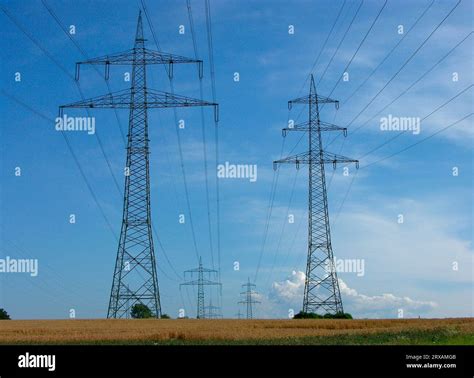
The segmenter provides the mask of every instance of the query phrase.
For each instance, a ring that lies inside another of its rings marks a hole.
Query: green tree
[[[141,319],[153,317],[153,314],[149,307],[141,303],[136,303],[138,304],[133,305],[131,311],[131,317],[135,319]]]
[[[162,314],[161,317],[161,319],[171,319],[169,315],[165,314]]]
[[[0,320],[10,320],[10,317],[6,311],[2,308],[0,308]]]
[[[308,313],[301,311],[294,316],[294,319],[352,319],[352,315],[348,313],[340,312],[338,312],[335,314],[326,313],[325,315],[321,315],[314,313]]]

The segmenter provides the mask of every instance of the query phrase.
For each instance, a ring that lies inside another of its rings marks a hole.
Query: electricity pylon
[[[208,319],[222,319],[223,317],[221,313],[221,310],[219,306],[213,306],[212,301],[212,299],[209,304],[209,305],[204,307],[205,314],[205,318]]]
[[[107,318],[121,318],[129,316],[132,307],[137,303],[145,305],[152,311],[154,317],[161,317],[161,308],[152,232],[152,224],[150,200],[149,151],[148,108],[160,108],[202,106],[214,106],[214,115],[217,120],[217,104],[147,88],[147,65],[168,65],[168,74],[172,77],[174,64],[185,63],[193,63],[198,65],[199,74],[202,78],[202,61],[148,49],[145,45],[141,13],[140,11],[137,24],[134,47],[127,51],[103,56],[76,63],[76,80],[79,80],[80,65],[105,65],[105,79],[109,80],[109,70],[111,65],[123,65],[132,67],[131,88],[101,96],[61,106],[60,111],[61,118],[65,108],[108,108],[129,109],[128,141],[126,150],[125,183],[122,224],[108,309]]]
[[[246,290],[240,294],[244,296],[244,300],[237,302],[240,304],[245,304],[246,306],[246,318],[249,319],[253,319],[253,305],[261,303],[260,301],[254,300],[254,296],[258,294],[255,290],[252,289],[256,287],[256,285],[251,283],[249,277],[247,283],[242,285]],[[240,309],[239,312],[240,314]]]
[[[358,169],[358,160],[351,159],[343,156],[327,152],[323,149],[323,142],[321,133],[325,131],[343,131],[345,137],[348,129],[320,121],[319,104],[332,103],[338,108],[339,102],[330,98],[317,95],[314,78],[311,74],[310,94],[287,102],[290,110],[293,104],[308,104],[309,112],[309,121],[283,129],[283,137],[289,131],[303,131],[308,133],[309,151],[282,159],[274,162],[275,170],[278,163],[295,163],[297,168],[302,164],[309,164],[309,196],[308,227],[308,249],[303,306],[303,312],[323,312],[330,313],[343,312],[343,308],[337,276],[333,259],[330,230],[325,173],[325,164],[332,163],[335,169],[337,163],[355,163]]]
[[[209,276],[213,274],[217,277],[218,272],[216,270],[205,268],[203,266],[201,256],[199,259],[199,267],[194,269],[188,270],[183,273],[186,278],[186,272],[192,275],[197,273],[198,277],[197,280],[193,280],[185,282],[179,285],[181,290],[181,286],[198,286],[197,307],[197,319],[204,319],[206,316],[204,303],[205,295],[204,290],[204,286],[209,286],[216,285],[221,286],[220,282],[212,281],[204,277],[205,273]]]

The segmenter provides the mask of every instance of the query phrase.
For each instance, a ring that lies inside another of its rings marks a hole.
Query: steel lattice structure
[[[198,65],[200,78],[202,74],[202,61],[152,50],[146,49],[140,10],[137,24],[134,47],[126,51],[87,60],[76,64],[76,80],[79,80],[80,65],[105,65],[105,78],[109,79],[109,65],[125,65],[132,66],[131,88],[116,92],[61,106],[60,111],[61,118],[65,108],[110,108],[129,109],[129,120],[123,212],[122,225],[115,265],[107,318],[121,318],[128,317],[133,306],[138,303],[146,305],[152,312],[154,317],[161,317],[161,307],[152,232],[152,224],[150,198],[148,108],[155,108],[206,106],[214,106],[214,117],[218,118],[218,104],[147,88],[147,65],[164,64],[169,65],[168,74],[172,77],[174,64],[183,63],[193,63]]]
[[[243,295],[245,299],[237,303],[246,305],[246,318],[249,319],[253,319],[253,305],[261,303],[260,301],[254,300],[254,296],[258,294],[255,290],[252,289],[256,287],[256,285],[251,283],[249,277],[247,283],[242,285],[242,287],[246,289],[244,292],[241,292],[241,295]]]
[[[322,135],[322,131],[343,131],[345,137],[347,133],[347,129],[338,126],[320,121],[319,104],[334,103],[337,109],[339,102],[335,100],[317,95],[313,74],[311,76],[310,91],[309,95],[289,101],[288,105],[290,110],[293,104],[308,104],[309,112],[309,118],[307,122],[283,129],[283,137],[289,131],[304,131],[308,133],[309,151],[279,160],[273,162],[275,166],[280,163],[295,163],[298,169],[300,164],[309,164],[309,195],[308,226],[308,249],[303,306],[303,312],[310,313],[330,313],[343,312],[343,308],[337,276],[334,263],[331,241],[325,173],[325,164],[332,163],[335,169],[337,163],[356,163],[357,169],[359,161],[324,151]]]
[[[209,305],[204,307],[205,314],[205,318],[208,319],[222,319],[223,317],[221,313],[221,308],[218,306],[214,306],[212,303],[212,299],[209,303]]]
[[[206,319],[206,309],[204,305],[205,297],[204,286],[211,286],[216,285],[221,286],[220,282],[212,281],[204,277],[205,273],[209,275],[213,274],[217,277],[219,271],[212,269],[204,268],[202,264],[202,259],[200,256],[199,260],[199,264],[198,268],[187,270],[184,273],[185,277],[187,272],[192,275],[197,273],[198,277],[197,280],[188,281],[180,284],[180,290],[182,286],[198,286],[197,309],[197,319]]]

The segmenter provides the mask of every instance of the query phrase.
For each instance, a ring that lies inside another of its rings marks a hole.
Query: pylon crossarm
[[[203,64],[202,60],[193,59],[178,55],[143,48],[139,50],[141,56],[137,60],[137,49],[131,49],[121,52],[106,55],[82,61],[76,63],[76,72],[75,79],[79,80],[81,65],[103,65],[107,66],[105,76],[108,80],[108,66],[113,65],[131,65],[136,64],[153,65],[166,64],[170,66],[170,75],[172,75],[172,66],[175,64],[198,64],[199,70],[199,77],[202,78],[203,72],[202,66]]]
[[[136,59],[136,51],[134,48],[121,52],[106,55],[78,62],[76,64],[99,65],[103,64],[118,65],[131,65],[135,63],[148,64],[167,64],[171,63],[175,64],[190,63],[202,63],[202,60],[193,59],[178,55],[158,51],[145,48],[141,49],[144,58],[137,62]]]
[[[213,106],[215,119],[217,122],[219,117],[218,112],[218,104],[193,98],[155,90],[148,90],[147,94],[146,101],[143,105],[149,108],[191,107],[200,106]],[[68,108],[107,108],[130,109],[131,105],[136,105],[131,95],[132,93],[129,89],[120,91],[87,99],[69,104],[61,105],[59,109],[59,116],[63,117],[63,109]]]
[[[282,129],[282,136],[285,137],[288,131],[303,131],[318,130],[317,124],[313,121],[311,122],[307,121],[302,123],[297,124],[292,127],[289,127]],[[324,122],[319,122],[319,130],[322,131],[343,131],[345,137],[347,134],[347,128]]]
[[[321,104],[324,103],[334,103],[337,110],[339,107],[339,101],[328,97],[321,96],[314,94],[309,94],[311,95],[304,96],[288,101],[288,109],[291,110],[294,103],[295,104],[306,104],[315,103],[317,102]]]
[[[310,156],[309,152],[305,152],[307,153],[302,153],[295,155],[279,160],[273,162],[274,168],[275,170],[279,163],[280,164],[288,163],[292,163],[296,164],[296,168],[299,169],[299,165],[302,164],[308,164],[310,161]]]
[[[359,166],[359,161],[354,159],[353,159],[340,155],[327,152],[323,151],[323,157],[322,162],[326,164],[330,164],[332,163],[334,168],[336,167],[337,163],[355,163],[358,170]]]
[[[180,288],[181,286],[192,285],[198,285],[199,283],[199,281],[197,280],[193,280],[195,281],[190,281],[180,284]]]
[[[289,163],[295,163],[298,170],[300,164],[308,164],[311,162],[315,163],[332,164],[335,168],[337,163],[355,163],[357,168],[359,167],[359,161],[354,159],[349,158],[341,155],[325,152],[323,152],[322,157],[318,156],[311,158],[310,153],[306,152],[295,155],[279,160],[273,162],[275,170],[278,164]]]
[[[197,268],[184,271],[184,273],[197,273],[203,271],[201,272],[214,273],[218,273],[218,271],[213,269],[203,268],[205,267],[199,267],[201,268]]]

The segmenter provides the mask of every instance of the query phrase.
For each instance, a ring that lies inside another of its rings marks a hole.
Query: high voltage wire
[[[211,223],[210,206],[209,186],[208,169],[207,159],[206,136],[206,126],[204,114],[204,110],[205,109],[201,108],[201,124],[203,144],[204,167],[205,175],[206,203],[207,205],[208,232],[210,248],[211,260],[212,267],[214,270],[214,259],[213,244]],[[193,44],[195,59],[198,60],[199,56],[196,39],[194,27],[194,22],[192,12],[191,4],[190,0],[186,0],[188,12],[188,15],[190,26]],[[200,96],[200,100],[203,100],[203,81],[201,75],[199,78]]]
[[[64,131],[61,131],[61,135],[63,136],[69,151],[71,154],[81,175],[81,176],[87,187],[106,224],[107,225],[115,240],[118,244],[118,237],[114,230],[112,225],[105,213],[88,179],[71,145],[67,136]],[[45,120],[49,122],[54,122],[54,120],[46,116],[14,96],[8,93],[2,89],[1,91],[4,96],[10,99],[23,107],[27,109],[34,114]],[[168,276],[165,271],[158,266],[158,268],[163,275],[170,280],[175,280]],[[157,240],[160,245],[162,249],[161,241]]]
[[[345,67],[343,71],[343,73],[347,71],[353,60],[366,40],[371,31],[378,20],[386,5],[388,0],[385,0],[385,1],[379,11],[369,28],[361,41],[358,46],[348,63]],[[339,75],[339,78],[334,86],[330,92],[327,96],[330,97],[339,84],[342,78],[342,75]],[[324,108],[324,103],[320,109]]]
[[[74,289],[68,288],[64,285],[65,278],[50,266],[46,263],[42,262],[41,266],[46,268],[46,279],[41,282],[48,286],[47,282],[48,272],[49,271],[54,274],[57,278],[51,275],[49,281],[55,280],[53,287],[62,289],[66,292],[74,294],[89,304],[90,298],[85,296],[78,291]],[[5,250],[9,249],[14,251],[15,256],[22,258],[32,258],[32,254],[27,251],[11,240],[7,240],[3,238],[3,242],[10,245],[10,247],[4,246]],[[35,284],[38,278],[40,281],[45,274],[43,270],[41,274],[34,278]],[[42,290],[43,290],[43,287],[37,286]],[[46,290],[50,293],[53,290]]]
[[[184,188],[186,200],[187,208],[189,216],[189,221],[191,230],[194,249],[196,257],[199,262],[199,255],[194,225],[191,208],[188,188],[182,148],[181,138],[179,130],[178,119],[176,108],[173,108],[174,119],[175,123],[175,128],[178,144],[178,148],[180,160],[180,166],[183,179]],[[142,5],[148,25],[152,34],[153,40],[158,50],[161,51],[155,31],[148,14],[147,8],[144,0],[141,0]],[[172,77],[168,75],[170,87],[170,91],[173,96],[174,94],[174,85]],[[169,72],[165,65],[164,66],[168,74]]]
[[[88,55],[71,35],[64,26],[56,14],[51,7],[47,4],[46,0],[42,0],[42,3],[46,9],[56,22],[66,35],[72,42],[80,52],[84,58],[89,59]],[[124,146],[126,146],[126,140],[122,125],[119,118],[117,109],[114,108],[115,115]],[[96,66],[92,66],[99,76],[103,78],[108,90],[108,94],[111,95],[112,92],[110,86],[109,82],[105,78],[100,72]]]
[[[364,81],[344,100],[340,103],[342,104],[345,103],[357,93],[360,89],[375,73],[384,63],[398,47],[405,39],[418,23],[424,16],[434,3],[434,0],[432,0],[430,4],[427,6],[416,20],[403,36],[395,45],[390,51],[382,60],[372,71]]]
[[[287,208],[286,214],[284,218],[283,217],[283,222],[276,249],[274,253],[274,256],[270,272],[268,275],[268,277],[264,286],[266,287],[268,284],[272,276],[273,272],[280,249],[282,240],[286,226],[289,221],[288,217],[292,202],[296,184],[299,171],[300,170],[296,170],[294,179],[293,180],[292,188],[290,194],[289,202]]]
[[[425,120],[453,101],[474,86],[472,84],[467,87],[445,102],[436,108],[427,115],[420,120],[420,122],[421,122]],[[367,152],[358,159],[361,159],[365,157],[366,157],[384,146],[388,144],[405,133],[410,130],[407,129],[397,134],[393,137],[385,141],[381,144]]]
[[[418,78],[389,103],[381,109],[370,118],[356,128],[354,130],[352,133],[348,134],[349,136],[353,135],[360,129],[366,125],[390,106],[403,96],[412,88],[417,84],[432,71],[443,61],[456,49],[470,37],[474,33],[471,31],[460,41],[453,47],[444,55],[433,65]],[[332,144],[339,136],[338,134],[328,145],[328,146]]]
[[[459,0],[455,5],[435,28],[431,32],[425,39],[410,56],[402,65],[396,72],[388,81],[376,94],[359,112],[345,127],[349,127],[373,102],[382,92],[398,75],[403,69],[413,58],[421,49],[428,41],[432,36],[460,4],[461,0]]]
[[[358,14],[365,0],[361,0],[361,1],[352,19],[345,32],[336,49],[325,68],[317,83],[318,87],[324,77],[326,73],[328,68],[332,62],[339,49],[344,41]]]
[[[470,113],[462,118],[418,141],[406,147],[401,150],[361,167],[361,169],[374,165],[386,160],[406,151],[411,148],[454,126],[471,116],[474,113]],[[451,102],[462,94],[474,86],[472,84],[436,108],[427,115],[422,120],[426,119]],[[334,224],[338,218],[342,208],[345,202],[352,187],[354,180],[357,175],[357,170],[356,173],[353,177],[346,192],[342,202],[338,210],[335,218],[333,223]],[[389,143],[400,136],[406,131],[399,133],[378,147],[374,149],[363,155],[360,159],[367,156],[375,151],[381,147]]]
[[[205,0],[206,28],[207,33],[208,51],[211,79],[212,99],[213,103],[217,103],[217,99],[215,79],[214,54],[213,49],[212,22],[210,0]],[[220,208],[220,192],[219,179],[216,173],[216,195],[217,235],[218,273],[218,281],[221,282],[221,231]],[[216,172],[219,164],[219,129],[217,120],[215,120],[215,148]],[[222,286],[220,286],[221,290],[220,292],[222,297]]]
[[[454,126],[468,118],[472,116],[474,113],[470,113],[458,120],[439,130],[420,140],[398,151],[387,156],[377,160],[365,166],[361,167],[361,169],[363,168],[367,168],[371,166],[379,163],[385,160],[393,157],[410,149],[431,138],[441,133]]]
[[[278,169],[274,171],[272,184],[270,192],[269,202],[267,208],[267,214],[264,229],[264,234],[260,250],[256,271],[254,278],[254,284],[257,280],[258,275],[260,268],[261,262],[265,248],[268,234],[269,226],[270,221],[273,209],[273,205],[276,191],[276,188],[278,184],[279,174],[280,170]],[[285,143],[286,138],[283,138],[282,143],[280,154],[280,157],[283,157],[283,151]]]
[[[75,79],[49,52],[20,24],[18,20],[14,17],[10,13],[4,6],[0,4],[1,9],[7,16],[27,38],[45,54],[49,59],[55,63],[60,70],[74,82],[82,99],[85,100],[85,98],[80,85]],[[121,191],[114,173],[113,172],[110,162],[105,151],[101,140],[97,131],[94,134],[99,145],[102,154],[105,160],[117,190],[122,195]],[[89,110],[87,108],[87,112],[90,118]]]
[[[372,120],[405,94],[412,88],[443,61],[457,48],[469,38],[473,34],[472,30],[460,41],[453,47],[444,55],[432,66],[426,71],[416,80],[403,91],[395,98],[391,102],[385,106],[373,116],[368,120],[363,123],[355,129],[352,133],[353,134]]]
[[[324,50],[329,39],[332,34],[333,30],[339,19],[343,9],[345,7],[346,3],[347,0],[344,0],[343,4],[339,10],[335,20],[319,52],[312,66],[308,75],[307,75],[305,80],[303,84],[298,93],[297,98],[301,92],[305,87],[308,81],[310,76],[317,64],[321,55]]]
[[[337,54],[348,33],[352,26],[365,0],[361,0],[358,7],[344,33],[344,34],[327,64],[317,83],[318,87],[325,75],[334,58]],[[302,107],[297,117],[295,122],[297,122],[298,121],[304,109],[303,107]],[[324,107],[324,103],[323,106],[321,107]]]
[[[118,237],[114,230],[105,213],[94,192],[74,151],[65,132],[61,129],[61,134],[63,137],[67,146],[80,173],[82,178],[86,185],[93,199],[106,223],[109,229],[113,235],[115,240],[118,242]],[[18,104],[22,106],[38,116],[49,122],[54,122],[54,120],[46,116],[7,92],[2,89],[1,91],[4,96],[12,100]]]

